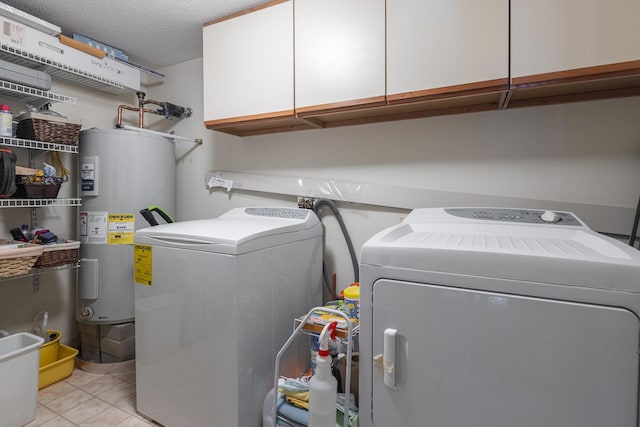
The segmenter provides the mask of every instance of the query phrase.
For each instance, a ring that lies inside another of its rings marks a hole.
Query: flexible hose
[[[634,247],[640,218],[640,198],[639,198],[637,207],[631,232],[629,243],[630,246]]]
[[[339,224],[348,248],[352,263],[354,275],[354,281],[359,283],[359,265],[352,242],[341,215],[336,205],[331,199],[321,198],[315,200],[313,207],[314,212],[320,217],[320,208],[323,204],[329,207],[336,218]],[[327,274],[325,274],[325,280],[327,280]]]
[[[333,295],[333,290],[331,286],[331,279],[329,275],[326,266],[326,264],[323,259],[323,266],[322,271],[327,290],[329,295]]]

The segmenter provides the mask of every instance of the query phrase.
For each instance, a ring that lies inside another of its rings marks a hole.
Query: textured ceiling
[[[152,68],[158,68],[182,62],[202,56],[202,24],[268,2],[268,0],[1,0],[6,4],[61,27],[64,35],[81,34],[120,49],[128,54],[130,60]]]

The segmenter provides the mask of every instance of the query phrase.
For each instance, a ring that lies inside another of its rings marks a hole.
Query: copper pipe
[[[125,109],[129,110],[133,110],[137,111],[137,108],[132,107],[125,105],[119,105],[117,109],[117,126],[119,127],[122,123],[122,110]]]
[[[124,109],[132,111],[138,111],[139,115],[139,119],[138,128],[144,128],[144,112],[159,115],[163,115],[158,111],[149,109],[144,107],[145,104],[154,104],[160,106],[164,111],[166,107],[166,103],[161,102],[154,100],[144,100],[145,94],[146,93],[139,91],[136,94],[138,98],[139,102],[139,107],[131,107],[126,105],[122,105],[118,106],[117,117],[117,127],[122,127],[122,110]]]
[[[157,101],[153,100],[146,100],[140,99],[141,107],[142,107],[147,104],[154,104],[162,107],[162,104]],[[141,111],[140,116],[140,128],[143,128],[142,123],[143,117]]]
[[[125,109],[131,111],[137,111],[141,114],[146,112],[147,113],[157,114],[160,115],[156,110],[146,109],[143,108],[141,112],[138,107],[133,107],[126,105],[120,105],[118,106],[117,115],[117,127],[120,127],[122,124],[122,110]],[[142,127],[142,122],[141,124],[140,122],[138,127]]]

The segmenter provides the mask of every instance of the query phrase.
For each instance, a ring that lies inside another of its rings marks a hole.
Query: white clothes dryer
[[[594,232],[572,213],[516,209],[415,209],[402,223],[376,234],[363,246],[361,254],[360,395],[360,421],[362,427],[515,427],[638,427],[638,381],[640,322],[640,252],[621,242]]]

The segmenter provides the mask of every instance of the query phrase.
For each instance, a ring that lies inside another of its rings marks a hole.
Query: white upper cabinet
[[[294,107],[293,82],[294,67],[293,60],[293,0],[281,2],[272,2],[266,7],[248,12],[235,17],[206,25],[203,29],[203,65],[204,117],[206,125],[214,125],[219,121],[229,121],[230,117],[240,120],[270,117],[292,116]]]
[[[204,121],[207,128],[239,136],[341,126],[442,115],[626,96],[637,96],[640,91],[640,0],[273,0],[243,12],[205,25],[203,32]]]
[[[632,68],[633,64],[626,66],[619,63],[640,60],[640,0],[511,0],[511,74],[515,84],[522,77],[592,67],[619,64],[616,68]]]
[[[308,110],[319,110],[385,102],[385,0],[295,0],[295,102],[298,113],[303,113]]]
[[[494,86],[508,84],[509,70],[509,0],[387,0],[387,93],[390,99],[408,98],[448,91],[452,92],[472,89],[490,88]]]

